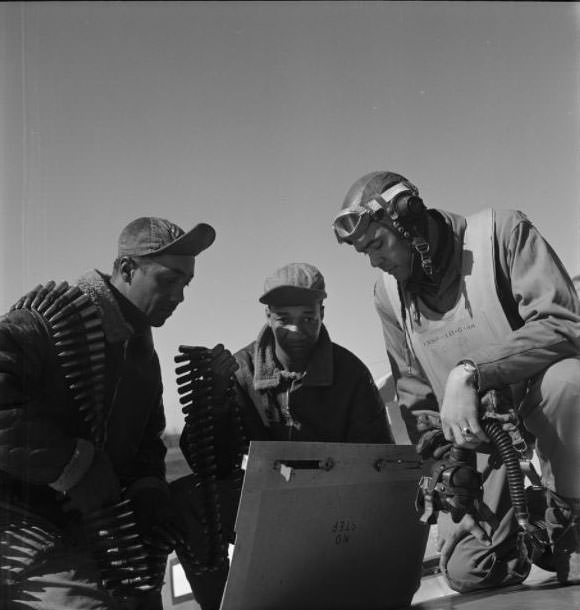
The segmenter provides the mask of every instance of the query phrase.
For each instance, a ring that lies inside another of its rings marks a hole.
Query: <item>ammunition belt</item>
[[[19,300],[11,309],[25,309],[37,312],[45,321],[50,331],[52,341],[68,391],[90,429],[91,439],[97,447],[103,447],[105,440],[106,428],[104,414],[105,337],[100,316],[97,307],[77,286],[70,286],[66,281],[57,285],[53,280],[44,285],[39,285]]]
[[[196,486],[200,489],[202,497],[202,519],[206,527],[208,546],[204,560],[194,559],[196,572],[209,572],[217,570],[227,562],[227,546],[222,527],[219,498],[217,490],[217,461],[215,439],[214,404],[214,387],[211,350],[204,347],[180,346],[175,362],[181,364],[176,369],[179,398],[185,414],[185,421],[183,450],[195,476]],[[234,471],[241,482],[243,473],[241,469],[243,455],[248,449],[239,407],[233,399],[233,375],[226,393],[226,406],[233,421]]]
[[[38,516],[17,508],[10,504],[0,502],[0,590],[6,586],[14,586],[26,579],[28,570],[36,565],[51,553],[61,542],[61,536],[54,525]]]
[[[144,542],[137,526],[131,499],[122,499],[114,504],[104,507],[86,516],[84,522],[85,530],[99,568],[101,579],[104,586],[114,597],[123,598],[145,593],[154,590],[160,590],[163,584],[167,552],[154,549],[151,545]]]

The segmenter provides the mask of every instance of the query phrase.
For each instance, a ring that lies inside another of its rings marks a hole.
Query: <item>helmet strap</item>
[[[420,258],[420,263],[425,274],[429,277],[433,277],[433,266],[429,244],[422,236],[417,235],[411,239],[412,248],[416,251]]]

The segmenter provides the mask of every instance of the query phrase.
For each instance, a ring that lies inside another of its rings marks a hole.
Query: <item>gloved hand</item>
[[[184,391],[193,391],[194,404],[209,394],[216,409],[222,409],[225,404],[226,395],[232,375],[239,366],[229,350],[225,349],[223,344],[218,344],[211,349],[197,346],[179,345],[180,354],[175,357],[175,363],[186,363],[175,370],[178,375],[184,374],[183,377],[178,377],[178,384],[184,384]],[[198,376],[194,379],[190,379],[190,361],[195,366]],[[208,384],[208,380],[204,378],[203,370],[207,371],[208,367],[212,373],[211,385]],[[190,412],[192,405],[191,403],[182,408],[182,412],[186,415]]]
[[[157,487],[144,487],[133,491],[129,490],[127,494],[131,499],[134,511],[138,529],[146,542],[156,549],[169,553],[178,545],[185,545],[185,535],[177,512],[173,506],[168,491]]]
[[[67,498],[63,506],[65,511],[77,510],[85,514],[101,508],[106,505],[116,502],[121,497],[121,487],[117,476],[107,455],[102,452],[97,452],[89,469],[79,483],[66,492]]]
[[[214,399],[219,401],[224,399],[232,376],[239,367],[237,362],[229,350],[228,350],[220,343],[213,347],[210,351],[212,356],[211,367],[214,377],[214,384],[213,393]]]

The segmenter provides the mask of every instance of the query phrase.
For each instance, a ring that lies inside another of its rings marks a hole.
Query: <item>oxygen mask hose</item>
[[[510,496],[514,510],[515,517],[520,528],[524,531],[528,531],[530,527],[530,523],[524,484],[524,477],[520,465],[518,455],[514,447],[510,436],[501,426],[497,420],[485,417],[482,421],[482,428],[498,452],[500,457],[506,468],[506,472]]]

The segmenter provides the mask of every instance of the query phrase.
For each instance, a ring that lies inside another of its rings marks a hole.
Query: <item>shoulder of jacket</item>
[[[510,225],[514,227],[522,222],[527,223],[531,223],[531,222],[527,215],[521,211],[513,209],[493,209],[493,212],[496,226],[508,226]]]
[[[245,346],[234,353],[234,357],[236,360],[247,361],[251,361],[252,359],[255,347],[255,340]]]
[[[344,347],[336,343],[332,342],[335,365],[340,365],[348,368],[349,371],[356,372],[357,376],[363,373],[369,373],[367,368],[360,358],[351,351]]]
[[[255,341],[254,341],[237,351],[234,355],[234,357],[239,366],[235,374],[239,382],[246,380],[247,375],[253,375],[254,365],[253,361],[255,349]]]

